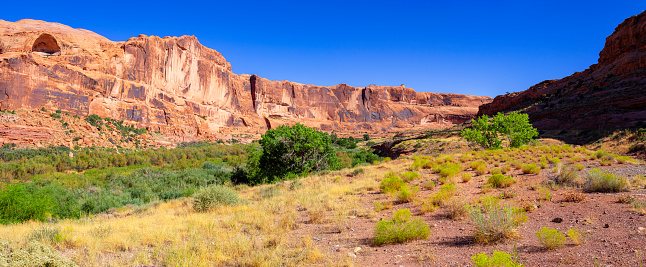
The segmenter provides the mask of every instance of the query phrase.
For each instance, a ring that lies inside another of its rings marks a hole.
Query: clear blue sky
[[[1,19],[12,21],[28,18],[56,22],[93,31],[115,41],[121,41],[140,34],[163,36],[196,35],[203,45],[218,50],[230,62],[235,73],[257,74],[271,80],[288,80],[307,84],[330,85],[346,83],[353,86],[366,86],[370,84],[397,86],[403,84],[418,91],[443,92],[495,96],[506,92],[521,91],[543,80],[561,78],[582,70],[595,63],[608,35],[626,18],[641,13],[646,7],[645,1],[379,1],[215,1],[203,2],[174,0],[144,3],[137,1],[104,2],[100,1],[4,1]]]

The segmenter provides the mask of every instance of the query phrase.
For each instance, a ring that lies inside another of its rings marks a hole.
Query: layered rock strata
[[[205,135],[235,129],[257,133],[280,124],[300,122],[325,130],[347,131],[364,130],[386,130],[395,127],[409,127],[419,125],[450,126],[471,119],[477,111],[478,106],[491,101],[490,97],[432,93],[419,93],[410,88],[377,86],[355,87],[344,84],[327,87],[301,84],[287,81],[271,81],[255,75],[233,74],[230,63],[215,50],[202,46],[194,36],[171,37],[141,36],[131,38],[124,42],[113,42],[95,33],[55,23],[31,20],[9,22],[0,20],[0,110],[35,109],[61,110],[68,113],[85,116],[94,114],[126,121],[154,131],[178,135]]]

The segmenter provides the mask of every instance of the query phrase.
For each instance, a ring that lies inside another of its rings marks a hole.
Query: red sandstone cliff
[[[611,35],[607,37],[605,46],[599,55],[598,63],[593,65],[588,69],[559,80],[552,80],[544,81],[521,92],[498,96],[490,103],[481,106],[477,115],[518,110],[528,113],[533,124],[540,129],[590,129],[636,127],[646,127],[646,11],[629,18],[619,25]]]
[[[226,129],[237,128],[253,132],[259,132],[273,125],[300,122],[326,130],[348,131],[357,130],[379,130],[417,125],[449,126],[467,121],[475,115],[478,106],[491,101],[489,97],[416,92],[410,88],[373,86],[358,88],[343,84],[327,87],[300,84],[287,81],[272,81],[253,75],[236,75],[231,70],[231,66],[219,52],[202,46],[194,36],[171,37],[137,36],[123,42],[113,42],[95,33],[58,24],[32,20],[9,22],[0,20],[0,110],[48,108],[85,116],[95,114],[136,123],[151,130],[178,135],[206,135]]]

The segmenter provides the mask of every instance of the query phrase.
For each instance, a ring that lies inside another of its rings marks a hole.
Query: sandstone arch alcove
[[[44,33],[46,34],[41,34],[34,42],[33,46],[32,47],[32,52],[36,52],[45,53],[52,55],[59,55],[60,53],[60,47],[55,39],[52,35]]]

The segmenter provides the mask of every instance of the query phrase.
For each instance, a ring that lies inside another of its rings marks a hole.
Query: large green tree
[[[249,165],[251,173],[250,182],[253,184],[258,184],[283,180],[291,174],[298,174],[335,168],[338,164],[338,160],[335,152],[332,146],[332,141],[330,137],[327,133],[318,131],[298,123],[292,126],[280,126],[275,129],[268,130],[261,138],[259,142],[263,150],[250,159]]]
[[[490,119],[486,114],[480,117],[472,120],[472,128],[464,129],[461,133],[462,137],[487,149],[496,149],[502,147],[503,142],[500,138],[501,135],[507,142],[508,147],[517,147],[526,144],[539,134],[537,131],[529,122],[528,115],[512,112],[507,115],[500,113]]]

